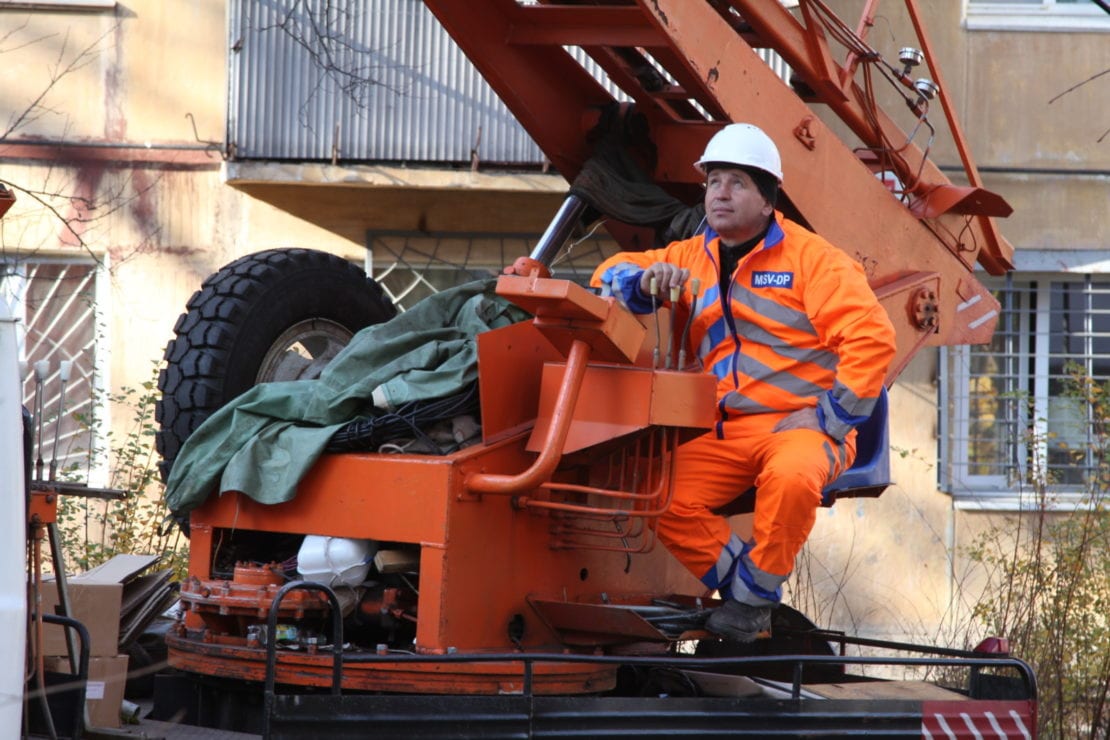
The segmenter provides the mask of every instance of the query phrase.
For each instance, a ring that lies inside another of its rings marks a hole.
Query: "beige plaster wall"
[[[1030,172],[988,173],[983,176],[986,187],[1003,195],[1014,208],[1012,216],[997,221],[1001,233],[1019,249],[1106,250],[1110,242],[1110,166],[1102,164],[1103,174],[1068,174],[1060,172],[1044,173]],[[1108,105],[1107,120],[1110,127],[1110,105]],[[1103,146],[1110,149],[1110,138]]]
[[[225,0],[195,0],[188,2],[165,2],[161,0],[124,0],[112,10],[72,12],[22,8],[0,8],[0,59],[0,82],[6,92],[0,101],[0,121],[7,121],[47,88],[51,88],[46,104],[52,109],[23,130],[26,135],[75,141],[108,139],[142,144],[164,142],[194,142],[193,128],[185,114],[192,113],[201,138],[222,140],[226,89]]]

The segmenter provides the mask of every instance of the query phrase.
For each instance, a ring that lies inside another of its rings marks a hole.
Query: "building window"
[[[969,30],[1046,31],[1079,32],[1110,31],[1110,15],[1093,0],[968,0],[966,7],[966,25]]]
[[[1078,392],[1085,377],[1110,391],[1110,277],[1098,275],[1050,274],[1016,274],[984,281],[1001,303],[1002,311],[991,345],[949,347],[941,355],[941,485],[960,501],[1009,507],[1035,502],[1037,490],[1049,491],[1053,502],[1065,505],[1090,492],[1106,474],[1104,422]]]
[[[26,364],[23,386],[23,404],[32,412],[42,407],[33,429],[33,459],[42,459],[42,478],[49,478],[51,466],[57,471],[56,478],[98,486],[105,485],[106,462],[103,458],[107,410],[102,369],[97,358],[98,295],[99,267],[92,261],[35,257],[20,258],[7,255],[0,259],[0,300],[6,301],[21,324],[20,360]],[[68,363],[69,375],[63,384],[62,361]]]

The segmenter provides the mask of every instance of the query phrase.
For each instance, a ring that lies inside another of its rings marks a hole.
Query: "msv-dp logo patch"
[[[794,276],[793,272],[763,271],[757,271],[752,273],[751,283],[753,288],[765,288],[769,287],[778,288],[792,288]]]

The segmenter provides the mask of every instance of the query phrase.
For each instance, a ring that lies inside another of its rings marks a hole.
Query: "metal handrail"
[[[742,666],[746,664],[781,664],[793,667],[792,698],[801,699],[801,677],[806,667],[821,665],[845,666],[854,665],[989,668],[1010,668],[1019,673],[1029,701],[1035,701],[1037,694],[1036,680],[1032,669],[1026,662],[1011,656],[965,652],[961,656],[950,655],[931,657],[860,656],[826,655],[761,655],[700,658],[692,656],[632,656],[550,653],[501,653],[426,655],[407,653],[363,653],[345,656],[344,661],[351,664],[370,663],[520,663],[526,679],[537,663],[576,663],[642,666],[660,666],[689,669],[706,669]]]
[[[345,658],[343,650],[343,617],[336,594],[324,584],[304,581],[293,581],[282,586],[275,595],[268,612],[266,642],[266,663],[264,703],[264,739],[272,736],[270,723],[275,697],[276,671],[277,656],[276,643],[277,620],[279,615],[281,603],[287,594],[296,590],[318,591],[324,593],[328,600],[332,617],[332,637],[333,671],[331,694],[340,697],[342,690],[342,669]]]

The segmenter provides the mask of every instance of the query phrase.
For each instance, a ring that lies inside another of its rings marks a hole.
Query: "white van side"
[[[0,635],[21,636],[26,633],[26,529],[22,402],[22,389],[19,369],[16,324],[6,303],[0,299]],[[13,738],[20,736],[26,642],[21,638],[7,641],[7,646],[0,653],[0,737]]]

